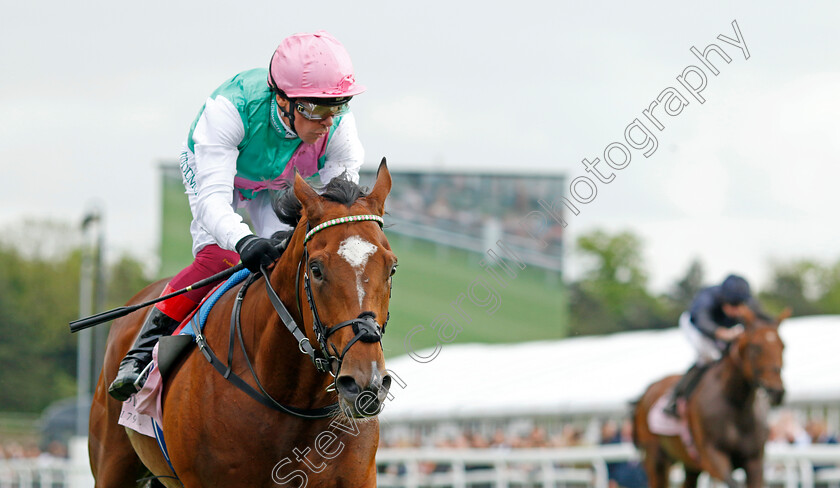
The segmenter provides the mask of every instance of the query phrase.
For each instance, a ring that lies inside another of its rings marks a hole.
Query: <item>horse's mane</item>
[[[368,189],[350,180],[346,172],[334,178],[323,188],[316,188],[321,197],[336,203],[342,204],[349,207],[358,199],[367,195]],[[293,232],[301,217],[302,205],[295,195],[291,184],[288,189],[274,202],[274,210],[281,222],[292,227],[292,231],[283,231],[276,233],[272,237],[276,239],[283,239]]]

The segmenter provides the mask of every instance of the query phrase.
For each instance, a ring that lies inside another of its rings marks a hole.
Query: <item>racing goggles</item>
[[[325,105],[319,104],[306,100],[295,100],[294,102],[296,111],[309,120],[317,121],[324,120],[332,116],[339,116],[349,112],[349,97],[344,102],[333,105]]]

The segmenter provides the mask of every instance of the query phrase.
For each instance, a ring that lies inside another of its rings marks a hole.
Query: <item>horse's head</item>
[[[747,310],[742,318],[745,326],[745,331],[731,348],[730,353],[741,367],[744,377],[750,382],[766,391],[773,405],[779,405],[783,398],[785,391],[781,375],[783,363],[783,353],[784,345],[778,333],[780,323],[790,315],[790,310],[786,309],[773,321],[765,321],[757,317],[751,311]]]
[[[383,353],[380,340],[387,321],[392,277],[396,269],[397,259],[391,249],[381,226],[385,200],[391,188],[391,178],[384,159],[378,170],[376,181],[370,193],[365,195],[350,182],[348,188],[352,194],[338,198],[328,193],[320,196],[297,174],[293,192],[301,204],[301,222],[307,222],[302,266],[304,287],[310,302],[315,329],[321,331],[320,341],[331,357],[331,366],[342,412],[354,417],[368,417],[378,414],[390,387],[391,379],[385,369]]]

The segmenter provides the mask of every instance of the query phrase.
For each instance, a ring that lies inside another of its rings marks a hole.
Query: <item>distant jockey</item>
[[[688,311],[682,314],[679,321],[679,326],[696,352],[696,361],[682,377],[675,387],[665,412],[674,417],[678,417],[677,406],[678,399],[687,398],[699,382],[704,371],[714,362],[720,359],[728,344],[735,339],[743,332],[742,320],[746,310],[751,310],[759,317],[770,320],[760,309],[759,305],[751,293],[749,283],[743,278],[736,275],[729,275],[721,284],[702,289],[695,297]]]

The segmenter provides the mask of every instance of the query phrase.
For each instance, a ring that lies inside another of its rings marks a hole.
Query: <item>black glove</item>
[[[247,269],[254,273],[260,273],[260,266],[268,267],[274,263],[281,255],[281,250],[276,247],[277,243],[269,239],[261,238],[254,235],[248,235],[237,242],[235,249],[239,253],[241,260]]]

